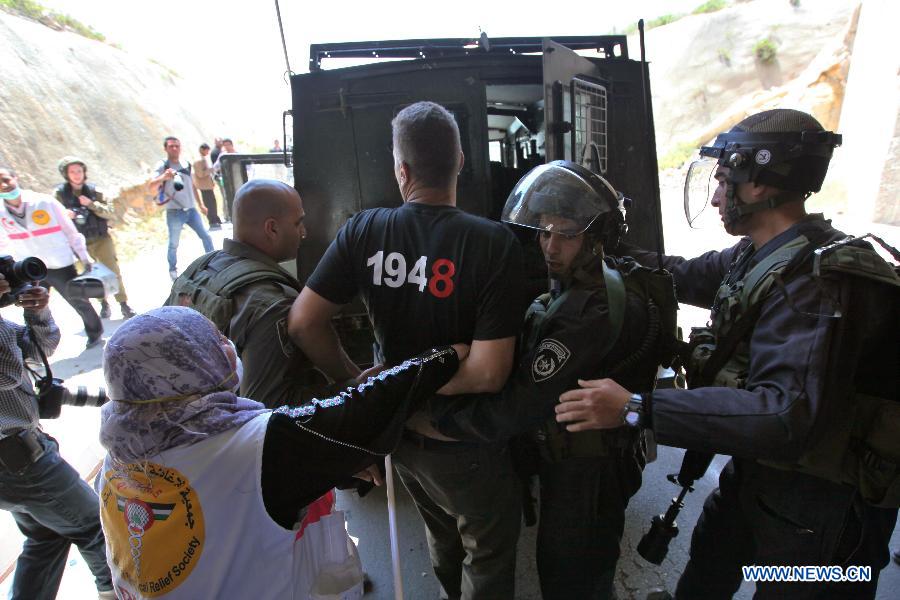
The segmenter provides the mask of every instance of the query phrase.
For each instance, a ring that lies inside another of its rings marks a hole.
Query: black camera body
[[[0,272],[9,284],[11,289],[8,293],[0,297],[0,307],[12,304],[21,293],[31,287],[32,282],[43,280],[47,274],[47,268],[43,261],[35,257],[28,257],[16,262],[11,255],[0,256]]]
[[[71,209],[75,215],[73,219],[74,223],[78,226],[84,226],[87,222],[90,211],[86,208],[82,207],[76,207]]]
[[[65,386],[63,380],[51,377],[38,380],[36,384],[39,413],[40,419],[54,419],[60,416],[62,404],[81,407],[99,407],[106,403],[108,399],[104,388],[100,386],[94,394],[89,393],[87,387],[79,386],[74,394]]]

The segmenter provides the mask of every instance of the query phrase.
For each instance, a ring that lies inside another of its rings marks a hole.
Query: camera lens
[[[78,386],[76,393],[74,395],[69,392],[62,403],[79,407],[99,407],[106,403],[108,399],[104,387],[99,387],[94,394],[91,394],[86,386]]]
[[[14,274],[17,279],[21,281],[34,281],[43,280],[47,274],[47,268],[43,261],[35,257],[29,257],[15,263],[12,268]]]
[[[176,191],[181,191],[184,187],[184,185],[181,174],[175,173],[173,180],[173,186]]]

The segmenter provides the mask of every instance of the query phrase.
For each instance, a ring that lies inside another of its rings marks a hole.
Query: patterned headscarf
[[[261,403],[238,397],[231,391],[238,383],[238,376],[222,346],[225,339],[208,319],[192,309],[181,307],[162,307],[139,315],[125,322],[108,341],[104,353],[104,373],[110,402],[103,406],[100,441],[114,459],[126,462],[144,460],[171,447],[194,444],[211,436],[242,425],[266,410]]]

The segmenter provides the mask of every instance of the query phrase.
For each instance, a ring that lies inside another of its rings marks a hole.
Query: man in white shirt
[[[169,273],[173,282],[177,277],[177,251],[182,230],[185,224],[192,228],[203,243],[204,252],[210,252],[214,250],[212,241],[202,222],[200,214],[206,215],[208,211],[201,201],[200,196],[192,181],[190,163],[180,161],[181,144],[177,137],[169,136],[164,139],[164,148],[168,157],[156,167],[156,175],[148,184],[151,192],[157,197],[157,203],[165,208],[169,238],[167,256]]]

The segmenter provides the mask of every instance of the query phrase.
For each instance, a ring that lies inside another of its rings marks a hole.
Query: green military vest
[[[235,310],[234,303],[234,296],[245,287],[260,281],[269,281],[281,284],[299,291],[301,287],[299,283],[285,271],[246,257],[241,257],[218,272],[206,269],[217,255],[216,251],[197,258],[174,282],[167,305],[190,306],[211,320],[225,336],[230,336],[229,328]]]
[[[831,481],[857,486],[863,498],[875,506],[900,507],[900,399],[882,398],[856,393],[849,399],[852,403],[852,418],[828,425],[827,430],[794,464],[777,461],[758,461],[769,466],[806,473]],[[695,374],[703,371],[703,365],[715,351],[716,343],[725,339],[740,320],[757,304],[763,302],[783,284],[782,275],[793,259],[811,243],[807,238],[801,235],[786,243],[756,265],[737,281],[726,280],[717,292],[711,329],[699,328],[692,333],[692,338],[703,338],[699,344],[694,344],[691,369]],[[894,268],[870,248],[853,243],[858,238],[848,237],[816,249],[811,262],[813,276],[861,277],[881,282],[900,291],[900,278]],[[749,335],[744,335],[723,367],[716,372],[708,385],[742,388],[746,385],[749,366]],[[828,317],[842,317],[839,311]]]
[[[568,305],[584,306],[596,294],[605,294],[610,324],[599,338],[602,342],[591,349],[601,360],[614,347],[619,338],[624,325],[626,302],[626,291],[636,294],[646,302],[657,307],[658,318],[653,330],[648,330],[648,336],[654,339],[645,340],[647,356],[627,358],[615,369],[625,371],[652,360],[667,366],[673,356],[677,324],[677,306],[671,274],[642,267],[635,262],[618,261],[614,269],[603,262],[604,287],[587,288],[576,286],[570,287],[554,299],[549,293],[538,297],[529,308],[526,316],[524,348],[534,348],[543,338],[544,326],[559,310]],[[639,450],[643,444],[642,431],[628,427],[599,431],[569,432],[554,420],[549,420],[539,429],[536,435],[543,461],[554,462],[571,457],[625,456]]]

